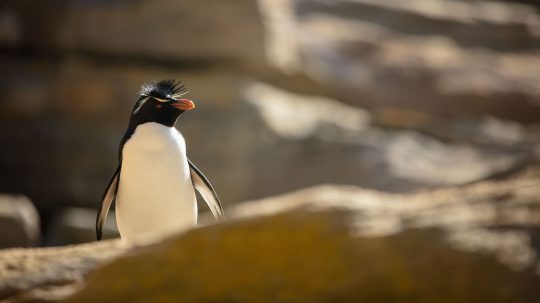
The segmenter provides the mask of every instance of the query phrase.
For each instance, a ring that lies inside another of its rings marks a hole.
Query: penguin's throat
[[[175,125],[181,113],[182,112],[178,113],[177,111],[163,111],[165,112],[148,113],[144,113],[133,115],[130,122],[134,126],[135,126],[151,122],[159,123],[165,126],[172,127]]]

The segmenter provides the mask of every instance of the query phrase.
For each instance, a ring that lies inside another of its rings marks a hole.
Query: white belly
[[[122,163],[116,208],[117,223],[121,237],[126,240],[140,240],[149,238],[166,236],[187,228],[195,226],[197,221],[197,208],[195,192],[190,177],[190,172],[186,157],[185,142],[182,136],[176,129],[152,122],[139,125],[130,139],[125,143],[122,153]]]

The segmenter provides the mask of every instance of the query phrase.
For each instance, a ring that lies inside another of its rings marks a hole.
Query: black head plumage
[[[176,80],[171,79],[167,80],[162,80],[155,82],[146,83],[142,85],[139,94],[139,98],[136,103],[133,113],[136,114],[139,110],[149,99],[154,98],[160,100],[164,100],[173,101],[188,93],[188,91],[183,83]]]
[[[176,80],[171,79],[167,80],[162,80],[155,82],[147,83],[143,84],[139,93],[142,96],[147,96],[160,98],[164,99],[173,98],[178,98],[188,93],[188,92],[184,84]]]

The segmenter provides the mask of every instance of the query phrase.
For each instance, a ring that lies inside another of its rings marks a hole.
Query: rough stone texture
[[[110,260],[126,250],[118,241],[106,241],[83,245],[48,248],[24,249],[9,249],[0,251],[0,302],[53,302],[64,298],[80,287],[87,273],[98,265]]]
[[[207,225],[157,245],[131,249],[130,254],[104,266],[92,274],[86,287],[83,282],[89,270],[127,250],[116,241],[110,241],[58,248],[5,250],[0,252],[0,299],[9,302],[58,301],[84,286],[69,302],[114,302],[126,301],[143,302],[197,302],[224,301],[247,302],[303,302],[352,301],[389,302],[404,301],[425,302],[535,302],[539,295],[540,263],[538,242],[540,238],[540,174],[538,168],[533,168],[507,181],[485,182],[468,186],[405,194],[390,194],[348,186],[320,186],[258,201],[251,201],[227,208],[228,221],[212,225],[210,216],[203,218]]]
[[[335,91],[341,100],[373,108],[389,105],[406,108],[416,108],[448,116],[468,114],[477,115],[490,114],[505,118],[536,122],[540,113],[540,93],[538,68],[540,64],[540,16],[537,9],[531,6],[491,1],[452,1],[448,0],[412,1],[341,0],[337,1],[302,0],[259,0],[266,32],[267,56],[270,62],[285,73],[303,73]]]
[[[540,201],[538,197],[540,175],[537,169],[530,169],[518,177],[504,182],[485,182],[463,187],[445,188],[432,191],[423,191],[404,195],[372,191],[350,186],[332,186],[328,185],[311,188],[292,193],[261,200],[243,203],[228,209],[228,218],[250,218],[269,215],[304,208],[316,211],[333,208],[355,212],[350,231],[356,235],[367,236],[384,236],[398,233],[408,229],[429,228],[436,228],[444,231],[451,246],[458,249],[477,252],[487,252],[497,257],[499,261],[516,270],[530,269],[540,274],[540,261],[538,248],[540,216]]]
[[[121,301],[144,302],[213,302],[220,301],[243,302],[408,302],[535,302],[540,292],[536,286],[540,279],[529,272],[513,272],[488,257],[466,253],[450,249],[435,230],[408,231],[397,236],[374,238],[355,237],[348,233],[347,215],[330,212],[305,214],[291,213],[258,220],[199,230],[148,253],[123,258],[93,273],[86,288],[66,302],[117,302]]]
[[[460,189],[456,188],[406,195],[384,194],[352,187],[321,186],[282,196],[235,206],[227,212],[234,219],[226,223],[200,228],[148,250],[123,257],[91,273],[87,285],[66,302],[117,302],[121,301],[142,302],[213,302],[220,301],[245,302],[536,302],[540,293],[540,272],[537,241],[540,224],[539,176],[537,172],[531,176],[512,181],[484,183]]]
[[[32,202],[26,197],[19,195],[0,194],[0,248],[15,247],[26,247],[36,245],[40,238],[40,221],[38,212]]]

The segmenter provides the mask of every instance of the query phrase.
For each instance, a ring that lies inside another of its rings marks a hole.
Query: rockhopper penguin
[[[187,157],[185,142],[181,133],[173,127],[181,114],[194,108],[194,103],[190,100],[180,98],[187,93],[184,86],[173,80],[163,80],[158,82],[143,85],[132,111],[128,127],[121,141],[119,151],[119,164],[103,195],[96,222],[97,239],[101,240],[103,227],[111,204],[116,200],[116,219],[121,238],[128,241],[143,239],[154,236],[166,236],[183,229],[195,226],[197,219],[197,207],[194,189],[197,189],[208,205],[216,218],[223,218],[223,211],[219,198],[208,180]]]

